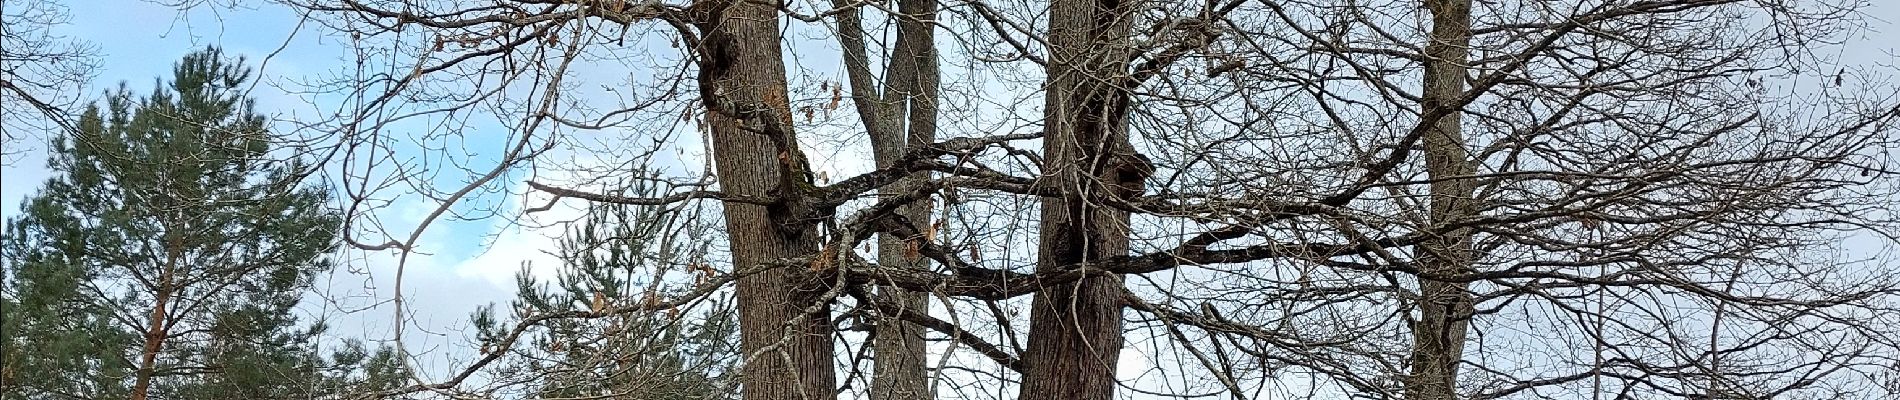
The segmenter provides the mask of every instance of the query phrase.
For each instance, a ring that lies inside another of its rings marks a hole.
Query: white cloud
[[[301,307],[308,315],[326,320],[332,326],[328,334],[331,339],[359,338],[371,342],[388,343],[396,339],[399,328],[403,347],[412,357],[424,380],[440,380],[478,356],[469,317],[471,313],[488,304],[505,304],[515,296],[512,284],[504,285],[458,271],[458,266],[468,262],[452,256],[432,253],[431,249],[472,235],[442,230],[426,230],[418,242],[417,251],[406,258],[398,251],[367,252],[350,248],[339,252],[340,264],[336,270],[320,279],[310,296]],[[398,204],[385,218],[391,227],[411,227],[430,211],[431,206],[419,199]],[[397,325],[395,299],[398,288],[402,294],[402,324]]]
[[[524,209],[547,204],[552,196],[539,192],[533,192],[525,195],[512,195],[505,206],[505,215],[520,216],[516,221],[498,221],[492,225],[490,234],[482,237],[488,244],[474,256],[456,263],[451,269],[458,277],[483,280],[512,292],[515,287],[515,275],[525,267],[530,267],[531,274],[540,279],[552,279],[562,261],[552,253],[558,250],[560,240],[567,227],[584,219],[585,211],[583,201],[571,200],[558,202],[550,209],[522,215]],[[525,182],[517,185],[513,193],[528,192]],[[550,183],[568,181],[563,179],[549,179]]]

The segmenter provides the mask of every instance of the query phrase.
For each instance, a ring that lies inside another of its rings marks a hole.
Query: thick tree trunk
[[[1151,168],[1132,148],[1127,133],[1128,93],[1105,82],[1118,82],[1126,75],[1133,3],[1110,0],[1055,0],[1050,7],[1050,57],[1045,115],[1043,184],[1056,186],[1062,197],[1043,199],[1038,269],[1044,270],[1125,255],[1129,251],[1128,213],[1102,205],[1100,197],[1138,195]],[[1038,291],[1032,302],[1030,335],[1023,359],[1026,369],[1018,398],[1023,400],[1068,399],[1104,400],[1112,398],[1117,387],[1115,373],[1122,344],[1121,283],[1117,277],[1099,276]]]
[[[693,6],[698,29],[702,32],[700,90],[708,109],[706,121],[711,130],[712,150],[722,191],[732,195],[754,197],[803,195],[810,185],[808,169],[792,130],[776,8],[768,3],[740,1],[702,1]],[[821,288],[797,286],[796,271],[780,268],[739,278],[736,290],[742,353],[753,356],[746,360],[741,380],[744,400],[811,400],[832,398],[836,386],[833,362],[833,335],[828,306],[821,304]],[[816,254],[821,242],[814,227],[782,224],[785,212],[775,207],[729,202],[724,204],[724,218],[735,268],[743,269],[787,258]],[[817,307],[814,315],[804,315],[807,308]]]
[[[1414,340],[1411,375],[1406,388],[1407,398],[1414,400],[1452,400],[1457,398],[1457,369],[1462,357],[1473,301],[1464,282],[1449,282],[1420,278],[1419,316],[1413,327]],[[1427,114],[1453,106],[1465,89],[1466,62],[1470,37],[1470,0],[1425,0],[1432,14],[1432,31],[1425,49],[1427,55],[1421,112]],[[1475,215],[1474,181],[1467,179],[1474,171],[1461,129],[1461,112],[1452,112],[1435,121],[1422,121],[1434,124],[1424,137],[1426,165],[1431,180],[1430,217],[1434,224],[1450,223]],[[1454,274],[1469,271],[1474,258],[1473,233],[1469,228],[1452,231],[1419,246],[1421,271],[1432,274]]]
[[[934,26],[924,21],[935,21],[936,0],[900,0],[897,39],[885,74],[886,82],[877,129],[871,131],[875,160],[879,168],[890,167],[906,151],[934,142],[936,137],[938,73],[934,39]],[[926,346],[923,327],[891,318],[878,321],[873,344],[875,362],[870,394],[871,400],[904,400],[933,398],[927,383]],[[909,251],[904,239],[887,233],[879,235],[879,265],[909,268],[928,268],[927,260]],[[879,293],[905,309],[928,312],[928,293],[884,286]],[[933,207],[928,200],[903,207],[898,213],[913,223],[930,224]],[[929,177],[929,173],[915,173],[881,190],[881,194],[892,195],[910,191]]]

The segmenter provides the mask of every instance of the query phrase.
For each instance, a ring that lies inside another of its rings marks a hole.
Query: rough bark
[[[848,10],[839,14],[838,27],[853,99],[872,145],[877,168],[889,168],[907,152],[935,142],[939,75],[934,41],[937,6],[934,0],[899,0],[895,44],[887,55],[881,93],[871,74],[860,13],[848,0],[834,0],[833,4]],[[923,327],[888,315],[876,321],[877,330],[872,340],[874,362],[870,394],[871,400],[890,400],[932,398],[927,381],[926,348]],[[928,269],[928,261],[914,250],[923,238],[880,233],[877,237],[879,251],[877,264],[884,267]],[[928,293],[882,285],[878,290],[881,297],[907,312],[928,312]],[[908,192],[930,177],[928,173],[913,173],[879,189],[880,196],[893,196]],[[927,200],[900,207],[896,213],[910,222],[928,224],[933,207]]]
[[[934,26],[923,21],[935,21],[935,0],[900,0],[897,41],[887,68],[885,89],[881,105],[888,108],[881,123],[889,128],[905,124],[902,130],[891,129],[871,132],[875,162],[879,168],[891,167],[905,152],[934,142],[936,137],[937,60],[934,45]],[[870,396],[871,400],[901,400],[934,398],[927,385],[926,347],[923,327],[892,318],[879,321],[873,341],[875,360]],[[911,251],[907,241],[922,241],[928,238],[901,238],[887,233],[879,235],[879,265],[919,269],[928,269],[928,260]],[[928,312],[928,293],[886,286],[879,289],[881,295],[892,300],[904,309]],[[906,205],[897,213],[914,223],[931,224],[932,203],[927,200]],[[893,196],[907,192],[929,178],[929,173],[914,173],[879,191],[882,196]]]
[[[1151,168],[1130,146],[1127,131],[1128,92],[1106,83],[1121,81],[1128,67],[1132,3],[1113,0],[1058,0],[1051,3],[1049,15],[1051,58],[1046,68],[1048,79],[1045,109],[1044,170],[1041,184],[1054,186],[1061,197],[1042,199],[1038,270],[1047,270],[1123,256],[1129,251],[1128,213],[1099,203],[1103,196],[1137,196]],[[1114,396],[1116,366],[1122,345],[1121,282],[1115,276],[1098,276],[1052,287],[1037,293],[1032,301],[1030,335],[1023,359],[1026,369],[1018,398],[1023,400],[1062,399],[1108,399]]]
[[[1413,325],[1412,371],[1405,391],[1409,400],[1452,400],[1457,398],[1457,369],[1461,359],[1472,309],[1472,297],[1465,282],[1450,282],[1421,278],[1418,319]],[[1461,112],[1450,112],[1438,120],[1419,122],[1432,125],[1423,138],[1427,171],[1431,179],[1429,215],[1433,224],[1446,224],[1475,215],[1474,181],[1468,179],[1474,172],[1461,127]],[[1447,107],[1458,107],[1456,100],[1464,91],[1470,32],[1470,0],[1426,0],[1427,6],[1432,15],[1432,30],[1425,51],[1427,55],[1421,112],[1427,116]],[[1430,274],[1456,274],[1469,271],[1474,258],[1472,229],[1463,227],[1430,239],[1419,246],[1421,271]]]
[[[758,198],[778,196],[783,203],[810,192],[809,171],[791,126],[777,11],[771,4],[740,1],[707,1],[694,4],[695,24],[704,35],[701,43],[699,84],[707,115],[717,173],[722,190],[733,195]],[[740,323],[741,349],[746,358],[741,381],[744,400],[830,399],[835,386],[832,327],[820,288],[799,284],[795,271],[781,268],[738,278],[736,295]],[[789,222],[785,208],[734,201],[724,203],[724,214],[733,262],[740,268],[816,253],[821,242],[814,226]]]

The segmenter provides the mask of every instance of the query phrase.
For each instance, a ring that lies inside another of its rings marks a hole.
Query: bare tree
[[[1421,126],[1428,126],[1422,139],[1429,196],[1427,201],[1429,226],[1446,226],[1478,216],[1475,185],[1471,179],[1476,173],[1463,131],[1463,117],[1458,98],[1464,91],[1471,37],[1471,2],[1467,0],[1426,1],[1426,7],[1432,18],[1424,49],[1424,82],[1420,98]],[[1458,398],[1457,373],[1467,339],[1470,319],[1474,316],[1469,282],[1440,280],[1421,275],[1418,284],[1418,320],[1412,324],[1411,375],[1406,383],[1407,398],[1417,400],[1452,400]],[[1472,272],[1474,229],[1454,227],[1418,243],[1416,256],[1420,272],[1433,275],[1462,275]]]
[[[1058,195],[1042,198],[1037,270],[1042,273],[1078,269],[1129,254],[1129,211],[1108,205],[1140,196],[1154,167],[1128,143],[1129,85],[1124,79],[1133,54],[1132,31],[1141,2],[1078,0],[1051,2],[1049,12],[1049,46],[1043,147],[1044,167],[1037,185]],[[1116,370],[1123,345],[1121,287],[1118,277],[1098,275],[1048,287],[1034,294],[1029,328],[1032,333],[1023,356],[1025,367],[1019,399],[1109,399],[1115,394]]]
[[[779,11],[767,4],[743,1],[699,2],[685,10],[702,35],[692,47],[698,49],[700,101],[706,105],[706,124],[721,191],[734,198],[773,198],[763,203],[728,202],[724,207],[727,233],[734,265],[763,265],[790,258],[811,256],[819,251],[821,239],[813,220],[786,207],[809,201],[817,193],[811,168],[798,144],[779,42]],[[748,355],[742,380],[746,400],[829,398],[836,381],[833,363],[832,325],[828,304],[835,293],[795,278],[796,269],[776,268],[736,279],[742,349]],[[814,260],[813,268],[822,268],[823,260]]]
[[[939,74],[935,37],[938,4],[931,0],[906,0],[897,2],[897,12],[889,17],[896,25],[893,43],[883,55],[885,65],[881,85],[874,83],[860,8],[846,0],[832,1],[838,10],[836,29],[854,105],[870,141],[876,168],[894,168],[906,152],[916,151],[936,140]],[[932,398],[927,381],[926,346],[923,328],[888,316],[876,322],[873,338],[875,363],[869,396],[874,400]],[[928,237],[901,237],[887,232],[877,235],[877,261],[880,265],[927,269],[929,260],[918,254],[917,245]],[[883,287],[878,295],[904,310],[928,312],[927,293],[896,287]],[[933,219],[931,202],[927,199],[902,206],[895,214],[915,223],[928,223]],[[878,191],[883,196],[899,196],[927,182],[928,173],[915,172]]]
[[[49,0],[22,0],[0,5],[0,42],[0,106],[8,110],[0,116],[0,154],[0,161],[11,164],[13,156],[26,147],[17,141],[28,139],[45,140],[50,137],[35,132],[56,131],[69,131],[75,128],[70,116],[77,111],[73,106],[83,102],[82,89],[91,79],[95,69],[94,49],[91,45],[57,34],[54,29],[68,22],[71,16],[63,5]]]
[[[352,239],[360,248],[412,250],[434,215],[454,214],[518,172],[557,168],[559,153],[637,162],[702,132],[709,166],[680,165],[664,195],[628,197],[604,182],[642,168],[577,170],[578,180],[530,183],[531,192],[601,203],[652,205],[714,200],[723,207],[730,264],[719,278],[655,304],[548,314],[522,323],[662,310],[731,287],[740,305],[746,399],[824,398],[852,388],[862,337],[836,327],[862,315],[876,315],[874,398],[926,392],[943,397],[1106,398],[1133,392],[1162,396],[1373,398],[1878,397],[1877,376],[1894,371],[1890,267],[1843,240],[1891,245],[1895,98],[1877,70],[1856,71],[1821,54],[1851,30],[1858,4],[1686,0],[1487,3],[1458,0],[1347,2],[1217,1],[1193,4],[1068,0],[1047,4],[997,1],[880,3],[324,1],[292,1],[358,41],[370,68],[335,83],[354,101],[321,127],[340,133],[358,227],[370,226],[392,183],[418,171],[382,158],[398,124],[492,116],[510,131],[499,162],[446,189],[409,181],[438,207],[427,221],[387,240]],[[872,160],[835,180],[820,165],[840,159],[827,140],[871,140]],[[486,357],[446,382],[424,382],[389,394],[458,389]],[[927,391],[926,372],[979,382],[972,390]],[[830,75],[843,70],[858,117],[829,115],[845,97]],[[616,133],[658,145],[598,146],[577,137]],[[965,76],[986,95],[932,83],[937,74]],[[873,8],[889,16],[895,31],[862,27]],[[575,81],[629,75],[598,90]],[[818,47],[843,46],[835,68]],[[888,34],[895,41],[879,56],[870,50]],[[958,32],[957,39],[933,40],[936,29]]]

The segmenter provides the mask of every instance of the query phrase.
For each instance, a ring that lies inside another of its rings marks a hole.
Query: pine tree
[[[48,164],[55,176],[24,201],[21,216],[10,221],[4,242],[6,277],[4,396],[10,398],[308,399],[345,381],[359,383],[401,375],[358,345],[327,359],[316,354],[323,324],[299,321],[294,309],[315,275],[331,268],[341,219],[325,188],[301,183],[316,169],[302,157],[272,147],[279,140],[245,93],[251,76],[242,58],[227,58],[219,49],[211,48],[189,54],[174,66],[174,77],[140,98],[122,85],[80,116],[77,130],[53,141]],[[338,366],[356,369],[379,366],[373,378],[362,371],[337,371]]]
[[[636,400],[706,400],[728,398],[721,391],[738,360],[736,314],[730,298],[714,297],[690,307],[651,311],[613,312],[616,308],[675,298],[713,273],[704,261],[706,246],[696,213],[657,206],[594,205],[589,209],[586,221],[569,230],[558,251],[563,262],[553,283],[540,280],[525,271],[517,275],[519,289],[506,322],[490,306],[475,314],[473,322],[485,344],[481,352],[505,351],[509,361],[500,376],[510,377],[521,393],[534,398],[610,398]],[[583,310],[606,315],[542,320],[511,349],[489,348],[512,326],[543,314]],[[634,184],[632,191],[652,190],[652,185]]]

